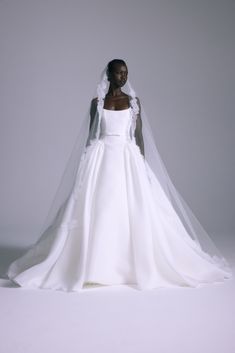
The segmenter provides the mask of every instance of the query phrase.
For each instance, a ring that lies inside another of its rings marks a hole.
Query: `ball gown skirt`
[[[119,111],[103,110],[101,121],[101,133],[98,140],[89,145],[84,157],[80,162],[72,192],[66,201],[60,208],[53,222],[39,239],[25,254],[10,264],[7,274],[9,278],[20,286],[30,288],[43,288],[67,291],[80,291],[90,283],[101,285],[133,285],[142,290],[163,287],[197,287],[203,284],[219,282],[232,276],[230,270],[217,264],[189,235],[148,164],[144,160],[139,148],[128,136],[131,123],[131,108]]]

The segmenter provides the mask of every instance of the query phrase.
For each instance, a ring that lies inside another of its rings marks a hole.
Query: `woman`
[[[117,59],[112,61],[108,65],[108,76],[107,78],[110,83],[109,89],[107,95],[106,93],[104,104],[104,108],[110,110],[120,110],[124,109],[129,108],[130,104],[129,99],[130,101],[130,96],[123,92],[122,92],[121,88],[126,84],[128,73],[128,69],[125,62]],[[136,126],[135,135],[137,145],[140,147],[141,152],[144,157],[144,145],[142,133],[142,123],[141,118],[139,113],[137,118],[137,122]],[[90,128],[92,124],[94,119],[94,113],[96,112],[97,108],[98,97],[97,97],[91,101],[91,119]],[[136,98],[139,106],[139,112],[140,110],[140,102],[137,96]]]
[[[84,138],[84,132],[89,125],[89,134],[84,148],[75,148],[76,152],[83,151],[82,156],[76,153],[78,165],[71,189],[65,202],[61,205],[55,217],[38,241],[26,254],[12,263],[8,271],[9,278],[22,287],[55,289],[67,291],[80,291],[89,284],[106,285],[133,285],[142,290],[163,287],[198,287],[204,284],[219,282],[232,276],[231,269],[173,185],[157,150],[146,115],[129,82],[127,65],[123,60],[115,59],[109,62],[102,75],[102,79],[97,88],[98,96],[91,101],[90,121],[86,120],[78,138]],[[120,89],[127,83],[128,95]]]

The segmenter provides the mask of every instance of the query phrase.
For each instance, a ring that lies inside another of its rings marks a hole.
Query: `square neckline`
[[[118,112],[127,110],[131,108],[131,106],[125,109],[119,110],[108,109],[104,108],[103,109],[103,110],[115,112]]]

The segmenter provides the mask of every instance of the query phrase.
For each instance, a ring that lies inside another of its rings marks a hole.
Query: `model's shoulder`
[[[136,97],[137,102],[140,107],[140,101],[139,97]]]
[[[98,101],[98,97],[96,97],[91,100],[91,105],[97,105]]]
[[[137,104],[139,108],[139,113],[141,110],[141,105],[139,97],[135,97]],[[129,96],[128,94],[129,98],[130,102],[132,98],[130,95]]]
[[[135,97],[138,103],[140,103],[140,101],[139,97]],[[127,95],[131,101],[132,97],[133,96]]]

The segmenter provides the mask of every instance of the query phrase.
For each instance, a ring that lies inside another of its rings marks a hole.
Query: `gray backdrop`
[[[78,124],[87,110],[101,71],[110,59],[119,58],[126,60],[129,70],[129,77],[152,123],[160,152],[175,185],[207,231],[218,236],[234,234],[234,98],[234,43],[235,1],[198,0],[146,1],[67,1],[1,0],[0,4],[1,86],[0,102],[1,116],[1,169],[0,196],[1,208],[0,217],[2,245],[30,245],[39,237],[38,230],[44,220],[76,137]]]

